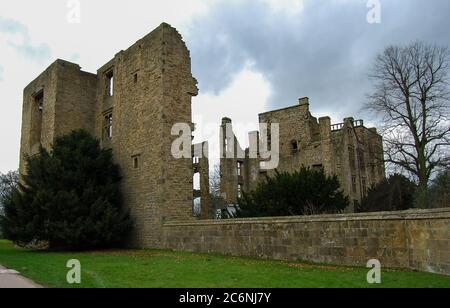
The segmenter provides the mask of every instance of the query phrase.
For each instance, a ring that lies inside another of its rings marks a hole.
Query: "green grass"
[[[184,253],[156,250],[133,250],[73,253],[38,252],[18,248],[6,241],[0,241],[0,264],[18,270],[25,276],[48,287],[72,287],[66,283],[66,264],[69,259],[79,259],[82,267],[82,283],[76,287],[139,287],[209,288],[213,287],[228,288],[258,288],[285,287],[289,288],[312,287],[375,287],[365,282],[368,269],[305,264],[307,263],[271,261],[204,254]],[[450,277],[432,274],[403,271],[384,270],[382,274],[382,284],[376,287],[450,287]]]

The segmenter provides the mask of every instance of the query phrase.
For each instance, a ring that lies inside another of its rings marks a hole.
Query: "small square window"
[[[140,167],[140,154],[136,155],[135,155],[131,157],[132,161],[133,169],[139,169]]]

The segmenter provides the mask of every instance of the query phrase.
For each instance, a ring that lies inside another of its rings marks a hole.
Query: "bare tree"
[[[383,124],[383,134],[385,141],[385,156],[386,162],[401,168],[413,176],[422,188],[426,188],[433,173],[449,163],[450,128],[450,120],[449,107],[450,103],[449,86],[449,49],[420,42],[416,42],[407,46],[393,46],[386,48],[384,52],[378,55],[370,76],[375,83],[375,88],[366,107],[380,116]]]
[[[16,171],[12,171],[5,174],[1,174],[0,172],[0,215],[3,215],[3,203],[5,199],[13,190],[14,189],[18,187],[19,179],[19,173]]]
[[[216,164],[215,164],[213,168],[212,172],[210,172],[210,194],[215,197],[220,197],[220,165]]]
[[[210,207],[209,211],[211,214],[210,219],[220,219],[227,215],[227,208],[227,203],[221,195],[221,191],[220,187],[221,177],[220,166],[219,164],[215,164],[212,171],[210,173]]]
[[[1,174],[0,172],[0,200],[7,196],[14,188],[17,188],[19,181],[19,175],[18,171],[11,171],[6,174]]]

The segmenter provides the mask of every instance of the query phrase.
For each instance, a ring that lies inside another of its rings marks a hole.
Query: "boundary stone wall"
[[[365,266],[370,259],[379,259],[384,268],[401,268],[450,275],[450,209],[435,209],[431,210],[414,210],[399,212],[390,212],[291,217],[220,220],[210,220],[187,222],[172,222],[164,224],[161,244],[164,248],[182,251],[217,253],[235,256],[245,256],[281,260],[298,260],[349,266]]]

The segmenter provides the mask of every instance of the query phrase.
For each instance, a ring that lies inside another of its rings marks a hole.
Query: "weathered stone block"
[[[407,268],[424,271],[428,271],[450,275],[450,256],[449,247],[450,209],[440,210],[412,211],[389,213],[333,215],[321,216],[229,220],[212,222],[204,221],[189,223],[168,223],[163,226],[163,247],[182,249],[183,245],[189,249],[200,249],[196,245],[198,238],[205,234],[204,239],[207,243],[208,251],[243,256],[253,256],[285,260],[298,260],[335,263],[339,265],[365,266],[369,259],[378,258],[384,267]],[[182,244],[172,234],[182,234],[186,228],[193,231],[192,236],[183,238]],[[217,233],[216,237],[206,236],[213,231]],[[259,230],[265,230],[262,236]]]

